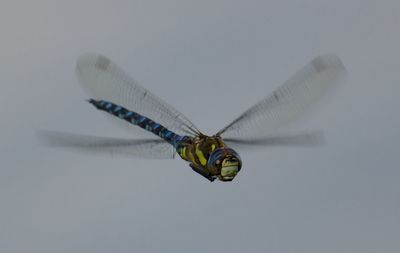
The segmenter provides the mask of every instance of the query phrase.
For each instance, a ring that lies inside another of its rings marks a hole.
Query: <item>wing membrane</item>
[[[267,137],[263,137],[255,139],[231,138],[227,138],[223,140],[230,146],[235,148],[239,151],[244,151],[248,149],[263,147],[273,146],[296,147],[309,147],[320,146],[324,144],[325,140],[324,135],[322,131],[312,131],[308,132],[298,133],[295,134],[277,135]]]
[[[323,55],[317,57],[295,74],[285,83],[271,94],[250,108],[223,129],[216,134],[221,135],[225,138],[234,137],[241,137],[246,138],[266,136],[273,134],[278,129],[301,118],[305,114],[323,97],[329,93],[340,83],[341,83],[346,75],[346,71],[342,63],[338,57],[334,55]]]
[[[150,92],[136,82],[118,66],[102,55],[94,54],[84,54],[78,59],[76,71],[78,77],[81,83],[93,99],[105,100],[122,106],[145,116],[163,125],[178,134],[186,134],[195,135],[201,133],[184,115]]]
[[[103,155],[105,154],[113,156],[116,155],[121,156],[136,157],[154,159],[173,159],[175,152],[172,146],[163,140],[159,139],[123,139],[107,137],[101,137],[68,133],[44,130],[41,130],[37,132],[40,141],[44,144],[51,147],[56,147],[67,148],[87,153]]]

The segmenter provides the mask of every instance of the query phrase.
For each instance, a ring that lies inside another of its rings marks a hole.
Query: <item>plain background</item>
[[[186,1],[105,0],[55,1],[4,1],[0,2],[0,111],[1,115],[0,152],[0,252],[322,252],[397,252],[400,248],[400,172],[399,159],[400,125],[399,108],[400,6],[397,1],[348,0],[332,1],[232,1],[222,0]],[[74,70],[77,57],[84,52],[98,52],[110,57],[147,88],[167,101],[187,116],[201,129],[212,135],[250,106],[268,94],[315,56],[324,53],[334,53],[340,56],[349,71],[348,84],[298,129],[324,129],[328,145],[318,148],[269,148],[241,154],[245,166],[233,183],[210,183],[195,173],[181,160],[149,160],[91,156],[41,147],[35,138],[35,129],[40,128],[108,136],[129,136],[109,122],[84,101],[86,97],[77,83]]]

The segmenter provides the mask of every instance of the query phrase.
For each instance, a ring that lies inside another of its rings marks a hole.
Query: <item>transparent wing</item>
[[[172,146],[163,140],[159,139],[124,139],[84,135],[60,132],[44,130],[39,130],[37,133],[39,140],[44,144],[51,147],[56,147],[69,148],[77,151],[94,154],[115,156],[113,155],[145,158],[154,159],[170,159],[174,158],[175,152]]]
[[[274,146],[291,147],[312,147],[324,145],[325,141],[324,135],[322,131],[308,131],[310,132],[305,132],[293,134],[280,135],[276,135],[267,137],[263,137],[255,139],[231,138],[227,138],[223,140],[230,146],[237,149],[240,152],[257,149],[261,147],[270,147]]]
[[[272,134],[278,129],[301,118],[323,97],[328,94],[339,84],[343,81],[346,75],[346,71],[344,66],[338,57],[334,55],[323,55],[317,57],[295,74],[284,84],[270,95],[257,103],[216,134],[221,135],[225,138],[233,137],[247,139],[246,138],[267,136]]]
[[[104,100],[112,102],[143,115],[179,134],[197,135],[201,132],[182,114],[175,109],[140,85],[135,81],[119,67],[104,56],[96,54],[84,54],[78,59],[76,71],[78,78],[85,89],[93,99]]]

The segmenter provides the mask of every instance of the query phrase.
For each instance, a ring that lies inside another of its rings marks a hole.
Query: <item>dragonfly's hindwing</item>
[[[163,140],[158,138],[150,139],[125,139],[110,137],[103,137],[69,133],[55,131],[41,130],[37,130],[37,136],[42,144],[51,147],[65,148],[90,154],[130,157],[135,157],[151,159],[173,159],[175,154],[174,148],[170,144]]]

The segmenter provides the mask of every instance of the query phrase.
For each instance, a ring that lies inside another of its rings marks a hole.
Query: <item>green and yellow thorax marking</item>
[[[226,145],[221,138],[217,137],[203,136],[193,138],[187,142],[182,144],[182,145],[177,151],[180,156],[185,160],[190,162],[197,166],[206,167],[207,163],[210,153],[216,149],[222,147],[226,147]]]

